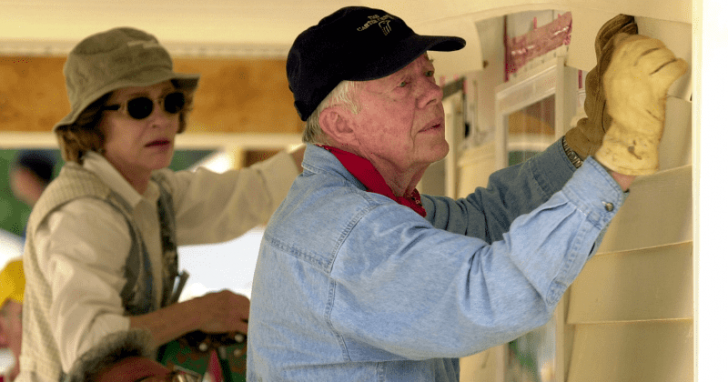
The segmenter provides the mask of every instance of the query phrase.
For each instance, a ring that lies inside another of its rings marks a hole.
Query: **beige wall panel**
[[[692,242],[683,243],[640,250],[611,253],[597,255],[589,261],[571,287],[571,298],[567,320],[568,324],[594,323],[609,321],[628,321],[635,320],[693,318]]]
[[[596,63],[595,42],[596,36],[602,25],[619,13],[618,11],[610,12],[598,11],[591,9],[577,8],[571,10],[572,14],[572,39],[569,48],[569,52],[566,61],[566,65],[572,67],[586,71],[588,71],[595,67]]]
[[[692,103],[679,98],[672,97],[668,97],[666,104],[666,111],[665,128],[660,146],[659,157],[659,166],[660,170],[666,170],[680,167],[692,164],[692,131],[691,127],[692,109]]]
[[[630,194],[626,201],[611,223],[599,249],[600,253],[623,251],[688,241],[692,240],[692,165],[659,172],[650,176],[638,177],[632,185]]]
[[[693,26],[687,22],[679,22],[653,19],[648,17],[635,17],[640,34],[661,40],[676,56],[686,61],[689,67],[686,74],[676,80],[670,88],[668,94],[689,101],[692,90],[692,78],[690,74],[690,68],[692,65],[692,34]]]
[[[567,382],[684,382],[693,380],[693,320],[683,321],[655,321],[589,325],[577,325],[575,331],[575,340]]]
[[[470,356],[466,357],[460,359],[460,382],[495,382],[499,381],[497,373],[502,372],[502,357],[503,359],[502,349],[496,347]]]

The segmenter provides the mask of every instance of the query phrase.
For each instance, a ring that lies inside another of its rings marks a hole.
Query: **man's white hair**
[[[360,110],[360,106],[357,97],[359,91],[363,83],[359,81],[342,81],[334,88],[312,113],[307,120],[303,136],[303,142],[315,144],[329,144],[328,137],[322,129],[319,123],[319,118],[322,111],[327,108],[334,106],[342,106],[346,108],[354,114],[357,114]]]

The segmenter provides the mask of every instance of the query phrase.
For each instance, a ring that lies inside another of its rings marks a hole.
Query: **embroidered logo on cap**
[[[163,48],[158,43],[152,40],[144,41],[146,40],[136,40],[127,42],[128,47],[132,47],[140,45],[144,48],[146,49],[153,48]]]
[[[385,36],[387,36],[391,31],[390,21],[395,19],[394,17],[388,14],[384,16],[374,15],[368,17],[370,20],[356,30],[359,31],[363,31],[376,24],[379,26]]]

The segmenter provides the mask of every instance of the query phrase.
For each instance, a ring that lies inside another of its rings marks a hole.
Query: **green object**
[[[164,345],[160,350],[159,361],[167,367],[176,370],[181,370],[199,377],[200,382],[209,367],[212,352],[216,352],[217,358],[219,362],[224,382],[246,382],[247,338],[241,334],[240,342],[236,344],[233,336],[226,337],[224,341],[219,340],[220,335],[210,335],[196,331]]]
[[[247,343],[243,343],[219,348],[217,352],[223,372],[224,382],[245,382],[246,380],[245,373],[246,375],[247,349]]]
[[[169,368],[172,368],[176,370],[180,369],[188,373],[194,373],[201,380],[208,368],[211,355],[210,352],[200,352],[182,344],[178,339],[167,344],[161,349],[162,355],[160,362]]]

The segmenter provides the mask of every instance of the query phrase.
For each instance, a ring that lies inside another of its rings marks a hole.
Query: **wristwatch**
[[[583,161],[577,153],[567,144],[566,138],[564,135],[561,140],[563,149],[567,157],[571,162],[577,169],[581,167],[583,163]]]

